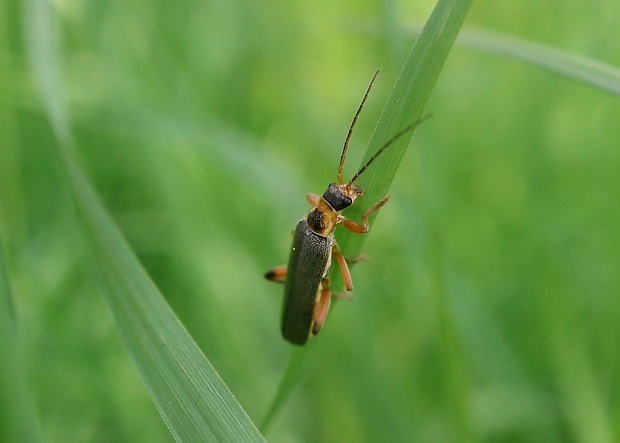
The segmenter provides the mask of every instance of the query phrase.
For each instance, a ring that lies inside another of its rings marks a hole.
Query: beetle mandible
[[[285,339],[295,345],[304,345],[311,334],[317,335],[324,324],[330,305],[332,295],[329,288],[329,275],[333,256],[340,267],[346,292],[352,291],[353,285],[347,260],[340,252],[334,236],[334,229],[339,226],[343,226],[352,232],[365,235],[369,228],[368,218],[389,200],[389,193],[362,214],[360,223],[347,218],[340,213],[353,204],[358,197],[363,196],[365,192],[354,183],[377,157],[398,138],[415,127],[421,120],[407,127],[395,135],[376,152],[347,183],[343,183],[342,172],[349,144],[353,131],[379,70],[377,70],[372,78],[350,126],[342,151],[337,176],[337,183],[331,183],[322,195],[309,194],[305,197],[312,206],[307,216],[298,222],[293,233],[293,241],[287,266],[276,267],[265,274],[266,279],[285,283],[285,289],[281,323],[282,333]]]

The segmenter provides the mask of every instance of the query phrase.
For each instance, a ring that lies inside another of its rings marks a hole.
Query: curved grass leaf
[[[309,353],[308,351],[312,348],[312,342],[303,347],[291,347],[287,361],[276,393],[264,418],[260,426],[261,432],[266,433],[270,427],[273,421],[285,403],[288,397],[294,388],[301,374],[305,360]]]
[[[362,163],[366,162],[391,138],[422,117],[426,104],[437,81],[471,4],[471,0],[439,0],[406,62],[380,118]],[[462,380],[467,375],[460,354],[460,343],[449,308],[444,281],[444,269],[439,225],[429,210],[428,221],[431,248],[428,253],[431,265],[431,286],[430,290],[440,324],[441,339],[443,344],[443,369],[441,375],[444,388],[441,394],[450,401],[450,420],[459,438],[464,441],[475,441],[475,432],[470,419],[470,401]],[[369,205],[380,200],[386,194],[409,145],[413,130],[398,138],[377,160],[357,182],[365,191],[365,205],[353,206],[347,216],[358,220]],[[353,234],[342,228],[336,235],[341,248],[348,257],[357,257],[366,236]],[[339,278],[335,276],[333,281],[338,282]]]
[[[65,159],[69,173],[87,249],[93,263],[96,276],[121,336],[149,391],[152,398],[170,430],[177,441],[264,441],[254,425],[174,314],[138,261],[129,246],[95,197],[89,185],[70,159]]]
[[[471,4],[471,0],[440,0],[436,5],[419,38],[404,65],[376,127],[362,163],[364,164],[389,140],[405,128],[421,118],[428,100]],[[364,205],[352,205],[346,216],[358,221],[370,204],[378,201],[386,194],[409,145],[414,131],[410,131],[399,138],[382,154],[373,163],[356,183],[365,190]],[[358,256],[366,236],[353,234],[342,228],[336,235],[340,247],[348,257]]]
[[[545,69],[549,71],[620,96],[620,69],[592,58],[568,52],[545,45],[491,31],[469,28],[461,33],[457,41],[458,44],[520,60]]]
[[[24,368],[17,336],[15,320],[13,315],[12,297],[3,256],[2,243],[0,243],[0,377],[0,441],[22,441],[35,442],[41,440],[36,416],[25,376],[27,372]]]
[[[59,51],[56,42],[56,17],[50,2],[31,0],[27,11],[28,51],[47,113],[57,138],[61,159],[66,171],[70,190],[73,195],[86,249],[106,301],[122,339],[164,421],[177,441],[264,441],[252,422],[174,314],[101,204],[75,162],[70,152],[73,144],[63,100]]]

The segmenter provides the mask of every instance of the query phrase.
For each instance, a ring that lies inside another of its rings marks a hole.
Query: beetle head
[[[339,185],[335,183],[331,183],[324,193],[323,198],[337,211],[341,211],[352,205],[357,197],[364,195],[364,191],[361,188],[350,183],[349,184]]]

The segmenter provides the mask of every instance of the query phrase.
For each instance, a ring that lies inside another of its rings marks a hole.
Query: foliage
[[[285,261],[293,224],[306,212],[305,192],[320,192],[335,176],[340,149],[350,120],[375,68],[382,70],[354,133],[344,173],[349,178],[361,161],[368,139],[373,150],[380,144],[381,126],[371,135],[414,41],[408,25],[425,22],[435,5],[431,2],[252,2],[243,0],[202,2],[37,2],[0,1],[0,231],[3,256],[0,280],[3,338],[0,370],[16,383],[3,385],[0,432],[47,441],[169,441],[173,439],[140,377],[145,375],[118,322],[89,265],[98,262],[98,276],[112,271],[82,233],[89,213],[99,221],[114,220],[131,248],[103,240],[98,249],[116,248],[126,260],[115,272],[141,273],[135,254],[157,286],[146,289],[157,300],[160,291],[176,315],[168,324],[191,336],[254,423],[261,423],[280,383],[288,384],[289,402],[265,434],[270,441],[611,441],[619,432],[617,353],[620,281],[619,137],[617,89],[618,41],[620,5],[609,0],[586,5],[575,1],[475,3],[463,27],[481,29],[453,48],[425,109],[434,116],[416,130],[411,150],[401,161],[386,204],[362,248],[372,259],[353,268],[356,302],[339,302],[301,364],[278,334],[281,288],[262,280],[263,271]],[[70,174],[73,155],[102,202],[106,214],[75,205],[76,189],[90,202],[89,186]],[[503,52],[497,47],[518,37],[537,44]],[[289,358],[299,372],[294,380],[281,374]],[[521,61],[545,63],[545,71]],[[548,73],[548,69],[570,76],[572,81]]]

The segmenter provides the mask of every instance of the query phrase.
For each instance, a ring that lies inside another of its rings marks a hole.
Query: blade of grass
[[[572,53],[567,51],[502,33],[479,28],[468,27],[460,32],[455,44],[462,47],[467,47],[503,56],[522,61],[564,77],[616,95],[620,95],[620,68],[584,55]],[[380,27],[376,24],[366,23],[368,24],[349,26],[356,32],[375,35],[380,32]],[[423,30],[418,26],[410,26],[406,28],[411,35],[419,36]]]
[[[93,262],[95,272],[120,334],[150,393],[152,398],[170,430],[177,441],[263,441],[256,428],[237,401],[176,317],[94,195],[89,185],[70,159],[65,159],[69,172],[87,248]]]
[[[419,119],[423,114],[425,107],[470,6],[472,0],[440,0],[436,5],[419,38],[408,57],[379,120],[362,163],[367,161],[392,137],[406,127]],[[387,192],[407,149],[413,134],[413,130],[398,139],[376,160],[360,178],[357,183],[365,192],[364,200],[367,204],[353,205],[348,212],[347,216],[356,220],[360,219],[363,212],[372,204],[380,200]],[[341,249],[350,257],[358,256],[366,236],[353,234],[342,228],[336,235]]]
[[[4,261],[3,247],[0,241],[0,337],[3,337],[0,341],[0,441],[25,441],[32,442],[41,441],[38,423],[25,376],[26,372],[21,356],[21,351],[18,341],[10,287],[7,272]]]
[[[620,96],[620,69],[592,58],[568,52],[548,46],[490,31],[470,28],[459,36],[457,43],[469,47],[506,56],[529,63],[570,79],[576,80],[607,92]]]
[[[9,30],[12,17],[8,11],[7,2],[1,2],[0,7],[0,98],[0,147],[0,209],[0,236],[5,235],[7,253],[11,253],[14,245],[23,239],[26,231],[25,210],[25,200],[21,180],[23,172],[21,168],[19,143],[17,134],[16,99],[15,85],[17,81],[16,70],[13,65],[14,58],[10,48],[11,42]]]
[[[90,184],[83,175],[72,156],[73,143],[63,100],[59,50],[55,36],[57,19],[50,3],[40,0],[31,0],[27,10],[28,50],[32,67],[42,95],[44,106],[58,140],[59,154],[66,171],[70,190],[73,195],[86,249],[106,301],[122,339],[164,421],[177,441],[265,441],[230,391],[176,317],[95,195]]]
[[[286,402],[286,400],[289,396],[294,388],[301,374],[308,352],[312,347],[312,343],[302,347],[292,347],[281,379],[274,397],[260,427],[261,433],[266,434],[273,421]]]
[[[362,163],[366,163],[385,143],[409,125],[421,118],[430,95],[437,81],[471,4],[471,0],[439,0],[406,62],[380,118]],[[463,363],[460,341],[455,325],[449,310],[450,306],[444,282],[444,271],[440,225],[433,215],[430,207],[427,203],[427,220],[431,247],[428,253],[431,269],[431,285],[429,293],[435,303],[443,352],[442,384],[444,388],[442,393],[450,407],[449,411],[454,435],[461,441],[475,441],[475,435],[470,416],[470,404],[467,388],[467,371]],[[413,135],[413,130],[402,136],[387,149],[358,181],[359,186],[365,190],[364,205],[353,206],[347,216],[359,221],[363,212],[386,194]],[[336,235],[340,247],[348,257],[357,257],[367,236],[353,234],[342,228]],[[333,282],[340,282],[339,275],[334,275]]]
[[[38,419],[31,394],[27,366],[22,357],[23,350],[18,331],[18,323],[13,304],[13,293],[10,282],[11,257],[15,257],[15,246],[23,241],[26,228],[26,222],[24,213],[25,199],[22,193],[22,175],[19,146],[16,133],[15,100],[15,71],[12,65],[14,55],[11,51],[9,33],[11,17],[7,3],[3,1],[0,5],[0,98],[0,185],[0,383],[0,441],[7,442],[19,441],[36,442],[41,441]]]
[[[620,95],[620,69],[614,66],[595,59],[519,38],[500,33],[482,29],[468,28],[461,33],[456,41],[458,45],[496,54],[523,61],[569,79],[574,80],[616,95]],[[413,27],[413,33],[417,35],[420,31]]]

